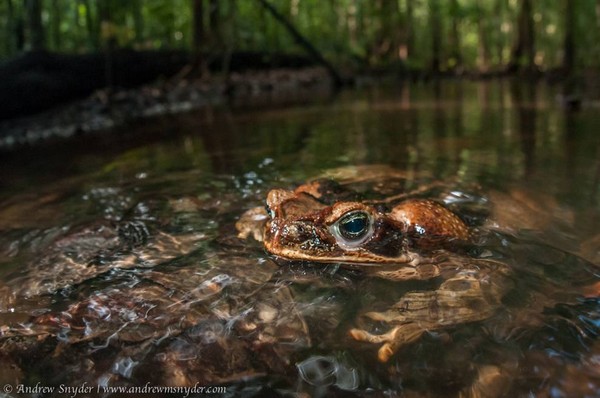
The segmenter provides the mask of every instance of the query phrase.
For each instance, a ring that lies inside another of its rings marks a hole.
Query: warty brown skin
[[[388,211],[379,207],[358,202],[337,202],[329,206],[323,204],[308,192],[315,193],[315,186],[302,186],[294,192],[277,189],[270,192],[267,199],[267,206],[272,216],[266,223],[264,233],[264,243],[266,250],[273,254],[286,259],[368,265],[392,264],[414,266],[421,261],[420,251],[434,249],[451,241],[467,241],[470,235],[468,227],[454,213],[434,201],[419,199],[408,200],[397,205]],[[332,233],[332,225],[347,213],[358,211],[371,215],[373,234],[357,247],[348,247],[339,242]]]

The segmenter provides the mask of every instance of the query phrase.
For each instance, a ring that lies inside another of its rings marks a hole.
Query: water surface
[[[231,394],[251,395],[259,392],[368,395],[371,389],[397,395],[449,396],[476,391],[495,391],[511,395],[596,396],[600,388],[600,319],[598,302],[600,251],[600,145],[598,108],[584,106],[580,112],[564,111],[555,101],[555,88],[496,81],[484,83],[455,83],[367,88],[303,104],[267,110],[206,109],[192,113],[146,120],[106,135],[78,137],[70,141],[50,143],[51,155],[34,148],[3,155],[0,163],[0,326],[4,382],[32,385],[41,380],[50,385],[134,386],[147,384],[187,386],[200,385],[227,386]],[[290,188],[331,168],[365,164],[386,164],[406,173],[411,188],[437,180],[474,188],[504,211],[485,247],[510,266],[515,287],[503,300],[504,306],[493,318],[432,332],[404,348],[385,365],[376,361],[376,346],[351,340],[348,334],[360,313],[384,307],[416,286],[368,278],[331,266],[281,264],[268,257],[257,242],[237,239],[234,223],[245,210],[262,204],[271,187]]]

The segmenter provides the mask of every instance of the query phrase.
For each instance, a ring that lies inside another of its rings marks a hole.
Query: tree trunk
[[[220,46],[221,42],[220,25],[220,8],[218,0],[210,0],[209,5],[209,22],[210,36],[211,42],[213,46]]]
[[[384,61],[388,61],[394,57],[397,44],[395,27],[399,25],[397,17],[399,13],[397,9],[398,5],[397,1],[388,1],[384,0],[380,5],[381,19],[381,32],[382,36],[380,39],[381,46],[380,48],[382,57]]]
[[[337,11],[336,2],[335,0],[330,0],[326,3],[328,4],[327,11],[326,24],[329,26],[335,27],[335,30],[341,32],[344,26],[342,20],[341,15],[338,15]],[[337,49],[339,41],[337,37],[332,39],[335,48]],[[280,49],[285,47],[285,44],[281,44],[281,41],[278,42]],[[288,15],[290,10],[286,10]],[[287,6],[290,4],[286,2]]]
[[[165,4],[167,4],[170,8],[168,13],[166,17],[167,21],[163,24],[164,28],[163,35],[164,33],[164,41],[169,49],[173,46],[174,33],[175,11],[173,10],[174,4],[169,2]]]
[[[193,58],[191,66],[185,73],[191,72],[201,76],[208,73],[208,66],[206,61],[203,56],[203,51],[206,39],[204,21],[204,0],[192,0],[193,4],[193,49]]]
[[[83,5],[85,9],[85,14],[86,26],[88,37],[88,43],[91,48],[95,50],[99,49],[100,38],[99,23],[99,14],[97,14],[97,20],[95,24],[92,15],[92,8],[89,0],[84,0]]]
[[[193,0],[193,48],[196,57],[201,53],[202,47],[204,44],[205,37],[204,34],[204,8],[203,6],[204,0]]]
[[[397,1],[393,1],[390,12],[392,15],[391,20],[391,24],[390,28],[392,39],[392,60],[403,60],[406,58],[402,56],[405,40],[406,23],[403,14]]]
[[[521,0],[521,7],[518,18],[517,37],[511,55],[511,59],[507,68],[509,72],[516,72],[525,69],[529,71],[535,70],[534,28],[532,6],[531,0]]]
[[[106,42],[104,47],[105,61],[105,78],[106,84],[109,89],[113,86],[114,82],[113,53],[116,46],[116,40],[112,32],[108,32],[106,37],[102,37],[102,41]],[[100,25],[110,26],[112,23],[111,12],[109,0],[98,0],[97,4],[98,6],[98,14]]]
[[[494,15],[492,19],[493,21],[493,29],[492,29],[494,36],[494,52],[497,59],[497,65],[502,66],[504,62],[504,57],[503,53],[504,47],[504,43],[502,29],[503,7],[503,2],[506,0],[496,0],[493,11]]]
[[[357,18],[357,8],[358,6],[356,2],[358,0],[354,0],[348,8],[342,7],[343,11],[345,14],[348,40],[352,49],[358,45],[358,32],[357,27],[358,23]]]
[[[143,35],[144,31],[144,20],[142,15],[142,11],[143,3],[141,0],[138,0],[131,2],[134,26],[135,38],[135,42],[140,43],[138,44],[143,44],[144,39]]]
[[[15,36],[16,33],[15,28],[15,16],[12,0],[7,0],[7,14],[6,33],[6,37],[5,48],[6,54],[10,55],[14,53],[15,49],[15,41],[16,43]]]
[[[376,32],[375,33],[373,42],[371,43],[369,52],[371,56],[372,60],[375,64],[387,61],[389,61],[391,53],[395,45],[393,38],[393,25],[397,26],[398,24],[394,22],[392,18],[396,13],[390,8],[395,2],[391,2],[386,0],[378,0],[370,4],[375,8],[370,10],[370,14],[375,16],[374,20],[379,23],[375,25]]]
[[[59,0],[52,0],[51,5],[52,9],[51,18],[51,23],[52,31],[51,29],[52,37],[52,44],[54,51],[58,51],[61,49],[60,36],[61,13],[61,9],[59,4]]]
[[[29,30],[29,47],[31,51],[42,50],[45,48],[45,40],[42,22],[42,6],[40,0],[26,0]]]
[[[574,28],[575,23],[574,18],[576,14],[574,8],[577,2],[569,0],[563,0],[565,22],[565,32],[563,44],[563,55],[562,66],[564,73],[569,74],[572,72],[575,61],[575,51]]]
[[[21,10],[15,14],[15,25],[14,30],[16,49],[19,52],[24,51],[26,46],[26,25],[25,20],[26,16],[24,14],[24,10]]]
[[[406,55],[406,59],[410,59],[413,54],[414,40],[414,18],[413,5],[412,0],[406,0],[406,38],[405,43]]]
[[[477,64],[480,71],[488,71],[490,62],[489,61],[490,56],[487,23],[482,6],[480,0],[477,0],[476,3],[478,19],[478,51]]]
[[[432,38],[431,57],[431,70],[434,74],[440,72],[441,60],[441,23],[439,11],[439,7],[438,0],[429,0],[429,6],[431,29]]]
[[[450,55],[449,60],[449,64],[452,69],[461,69],[462,65],[461,42],[460,44],[459,25],[460,7],[457,0],[451,0],[450,6],[451,8],[451,30],[449,39]]]
[[[281,23],[292,36],[296,42],[306,50],[313,59],[327,69],[336,86],[341,86],[343,82],[341,77],[333,67],[310,42],[302,36],[296,28],[280,13],[266,0],[257,0],[275,19]]]
[[[97,0],[97,15],[100,27],[100,34],[101,42],[107,42],[103,43],[109,47],[113,47],[114,41],[113,37],[111,28],[110,32],[104,31],[102,27],[104,27],[112,25],[111,11],[110,6],[110,0]],[[105,27],[104,30],[108,30]]]

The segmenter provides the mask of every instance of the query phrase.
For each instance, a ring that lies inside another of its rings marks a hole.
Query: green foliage
[[[391,66],[428,67],[434,57],[439,58],[441,71],[457,66],[458,58],[466,69],[479,68],[485,60],[493,70],[503,68],[508,62],[517,34],[517,20],[521,0],[457,0],[453,1],[411,0],[269,0],[272,4],[292,22],[297,29],[327,57],[337,65],[360,66]],[[118,46],[145,49],[173,48],[188,49],[192,48],[193,0],[40,0],[42,5],[42,20],[46,47],[51,50],[65,52],[99,51],[110,41]],[[203,0],[204,41],[205,51],[248,50],[283,52],[301,52],[287,31],[255,0],[217,0],[217,13],[210,16],[211,0]],[[563,59],[565,27],[565,7],[574,7],[574,25],[577,67],[600,66],[600,17],[596,0],[534,0],[533,6],[536,64],[541,69],[559,67]],[[9,57],[27,49],[32,33],[28,24],[26,0],[3,0],[0,5],[0,57]],[[433,24],[441,29],[441,42],[435,46]],[[219,26],[211,26],[215,16]]]

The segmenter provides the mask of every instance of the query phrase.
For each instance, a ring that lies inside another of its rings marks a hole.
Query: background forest
[[[269,10],[270,5],[296,28],[313,46],[338,68],[406,68],[442,72],[478,71],[483,72],[529,70],[549,71],[554,69],[569,72],[575,68],[584,69],[600,66],[600,0],[268,0],[127,0],[5,0],[0,3],[0,57],[7,59],[25,51],[43,49],[67,53],[95,52],[116,47],[143,50],[171,49],[194,50],[208,53],[244,51],[255,51],[281,53],[302,53],[294,38]]]

